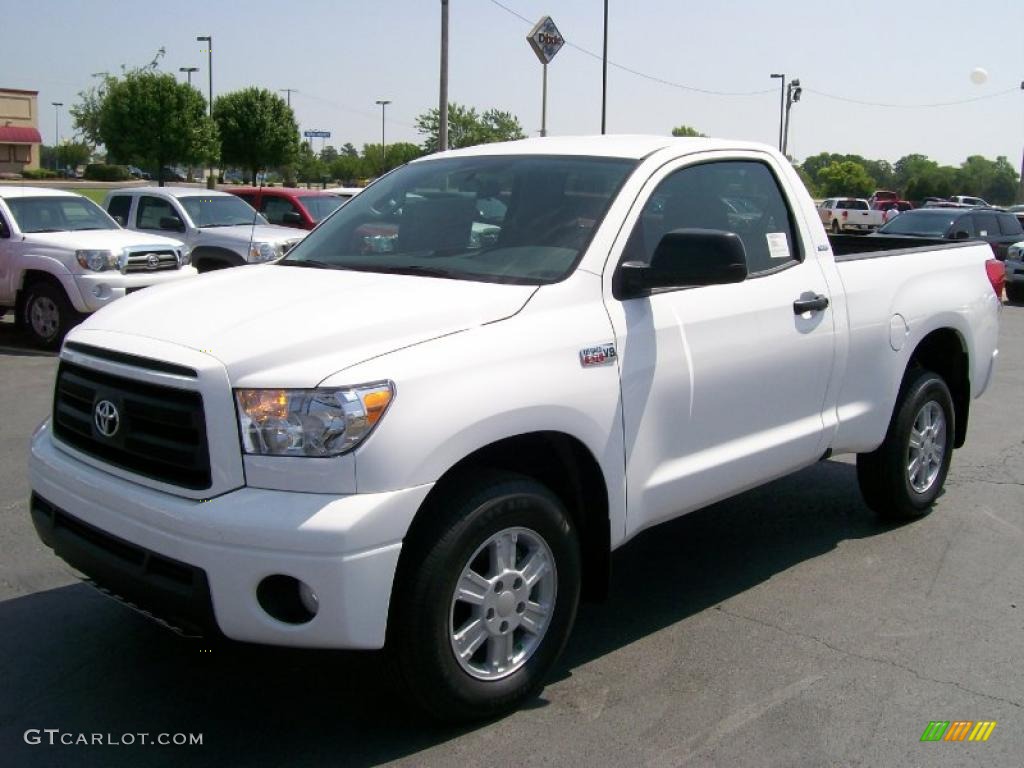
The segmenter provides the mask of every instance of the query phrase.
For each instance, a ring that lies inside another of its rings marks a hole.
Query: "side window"
[[[800,260],[799,245],[792,217],[774,176],[765,164],[752,161],[723,161],[703,164],[680,169],[662,181],[647,202],[631,234],[623,255],[623,261],[633,260],[649,263],[662,236],[668,232],[683,228],[714,229],[737,233],[744,243],[749,273],[755,275]]]
[[[991,213],[978,213],[973,215],[975,228],[979,237],[993,237],[999,235],[1000,231],[997,220],[995,215]]]
[[[1020,235],[1024,234],[1024,228],[1022,228],[1020,221],[1017,217],[1011,214],[1001,214],[997,216],[1001,234],[1006,235]]]
[[[165,217],[171,217],[181,221],[176,211],[169,202],[160,198],[145,196],[141,196],[139,202],[136,223],[137,228],[142,229],[160,230],[160,220]]]
[[[951,235],[961,231],[966,233],[968,237],[975,237],[975,229],[970,215],[964,215],[954,220],[949,231]]]
[[[279,225],[283,224],[285,214],[291,212],[298,212],[298,210],[291,202],[284,198],[268,197],[264,197],[261,208],[261,211],[270,223]]]
[[[251,194],[247,194],[235,193],[237,197],[241,199],[251,206],[255,207],[255,195]]]
[[[131,205],[131,197],[126,195],[115,195],[109,201],[107,207],[107,213],[123,226],[127,226],[129,218]]]

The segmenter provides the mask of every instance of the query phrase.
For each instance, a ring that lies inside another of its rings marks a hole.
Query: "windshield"
[[[120,229],[119,225],[98,206],[90,200],[77,195],[69,195],[65,197],[31,197],[7,198],[6,201],[13,217],[22,233],[33,233],[92,230]]]
[[[523,155],[448,158],[415,162],[396,170],[347,202],[338,212],[301,242],[280,264],[414,274],[492,282],[539,284],[559,281],[569,274],[597,228],[613,198],[638,161],[617,158]]]
[[[943,237],[958,217],[954,214],[942,211],[910,211],[892,219],[877,231],[883,234],[915,235],[925,237]]]
[[[233,226],[240,225],[267,224],[266,219],[259,214],[247,203],[234,195],[196,196],[179,197],[179,201],[196,227],[200,228]]]
[[[306,209],[314,222],[319,222],[335,210],[343,203],[346,199],[335,195],[326,195],[316,196],[308,195],[299,197],[301,203]]]

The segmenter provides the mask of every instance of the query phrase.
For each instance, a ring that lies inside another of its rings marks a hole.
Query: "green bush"
[[[27,169],[22,172],[22,177],[26,179],[45,179],[56,178],[57,174],[53,171],[48,169]]]
[[[90,164],[85,167],[84,178],[88,180],[101,181],[126,181],[132,178],[126,166],[103,164]]]

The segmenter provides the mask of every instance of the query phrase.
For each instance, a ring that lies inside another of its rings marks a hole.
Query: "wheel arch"
[[[201,245],[191,250],[191,262],[199,272],[210,271],[223,268],[245,265],[247,262],[236,252],[230,249],[219,246]],[[208,268],[203,267],[208,264]]]
[[[610,575],[611,537],[608,488],[600,465],[590,450],[578,439],[564,432],[538,431],[513,436],[496,441],[475,450],[461,459],[444,472],[424,500],[412,521],[405,538],[407,542],[427,534],[432,518],[429,510],[445,496],[448,489],[488,470],[510,472],[532,478],[549,488],[565,505],[579,533],[582,559],[582,594],[585,599],[603,599],[607,594]],[[396,572],[402,574],[405,547]]]
[[[943,327],[930,332],[922,338],[911,354],[904,377],[904,381],[910,371],[916,367],[922,367],[935,372],[943,378],[949,388],[953,400],[955,424],[954,448],[962,447],[966,439],[971,396],[969,355],[964,337],[955,329],[950,327]]]

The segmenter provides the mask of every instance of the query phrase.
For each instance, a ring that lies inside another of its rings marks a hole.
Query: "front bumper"
[[[140,272],[124,274],[115,270],[78,274],[74,274],[74,280],[79,296],[79,302],[72,302],[80,312],[93,312],[133,291],[152,286],[160,285],[197,276],[197,270],[189,265],[178,269],[155,272]]]
[[[103,472],[63,452],[45,423],[32,439],[29,477],[34,497],[33,517],[44,541],[100,585],[144,608],[155,605],[154,614],[167,613],[166,573],[176,570],[180,576],[168,618],[187,628],[203,625],[205,600],[217,629],[230,639],[276,645],[324,648],[370,649],[383,647],[392,584],[404,535],[431,485],[377,494],[334,495],[242,488],[202,502],[150,489]],[[258,584],[273,575],[289,576],[310,586],[318,597],[318,613],[305,623],[286,623],[270,616],[257,599]],[[159,559],[156,582],[144,568],[127,565],[117,542],[125,543],[141,552],[126,559]],[[59,521],[50,509],[66,516]]]

